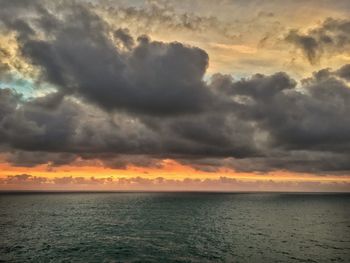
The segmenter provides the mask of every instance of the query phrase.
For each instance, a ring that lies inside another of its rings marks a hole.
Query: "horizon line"
[[[290,191],[224,191],[212,190],[214,191],[208,190],[19,190],[13,189],[15,190],[0,190],[0,194],[5,194],[28,193],[38,194],[51,193],[56,194],[73,193],[113,193],[117,194],[130,193],[197,193],[230,194],[290,194],[350,194],[350,191]]]

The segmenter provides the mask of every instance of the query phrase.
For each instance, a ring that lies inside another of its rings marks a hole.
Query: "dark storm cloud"
[[[313,77],[303,80],[300,86],[283,72],[268,76],[257,74],[248,79],[234,81],[229,76],[219,75],[214,76],[211,87],[223,93],[234,102],[227,111],[233,113],[237,121],[252,125],[254,131],[250,134],[241,130],[250,139],[248,139],[262,156],[254,156],[250,154],[250,158],[230,159],[217,159],[217,166],[231,166],[238,170],[255,171],[267,171],[273,169],[282,169],[306,172],[339,171],[349,171],[350,151],[350,123],[349,114],[350,90],[347,83],[338,78],[347,66],[336,71],[326,70],[315,73]],[[239,126],[239,122],[233,121],[234,125]],[[220,130],[219,126],[215,126],[214,130]],[[196,163],[193,159],[188,162]],[[230,135],[234,137],[235,132]]]
[[[328,18],[320,26],[310,30],[304,34],[297,30],[291,30],[286,37],[287,41],[292,43],[303,51],[305,55],[311,64],[317,63],[323,54],[327,53],[332,54],[342,53],[348,51],[350,47],[350,21],[338,19]]]
[[[348,64],[343,66],[336,72],[338,75],[338,76],[348,81],[350,81],[350,64]]]
[[[56,17],[43,7],[37,8],[35,14],[37,18],[22,20],[18,17],[14,21],[6,16],[3,20],[9,28],[16,31],[22,54],[35,65],[42,69],[43,79],[49,81],[65,92],[74,93],[94,102],[108,110],[120,109],[132,112],[160,115],[172,115],[182,113],[189,113],[201,111],[203,104],[210,103],[211,93],[204,87],[203,76],[208,64],[208,56],[203,50],[193,47],[187,47],[180,43],[166,43],[151,41],[145,36],[138,38],[138,44],[133,48],[133,38],[124,30],[119,29],[114,32],[114,39],[119,40],[127,48],[126,52],[117,48],[110,35],[112,31],[102,19],[92,11],[80,4],[72,4],[62,9],[61,17]],[[42,39],[42,33],[47,37]]]
[[[144,166],[150,165],[155,166],[156,162],[151,160],[153,154],[155,159],[162,157],[174,157],[186,155],[204,156],[209,155],[218,155],[223,156],[230,155],[238,157],[254,154],[255,149],[250,140],[253,129],[242,121],[239,127],[234,126],[240,122],[232,116],[215,116],[214,112],[197,115],[198,121],[193,124],[192,117],[187,115],[168,118],[135,116],[118,113],[109,114],[93,106],[75,102],[67,97],[56,107],[48,107],[43,101],[57,94],[52,94],[27,101],[22,101],[20,96],[9,89],[0,89],[0,128],[1,142],[11,148],[20,150],[8,156],[8,161],[18,165],[32,166],[36,164],[50,162],[54,164],[66,163],[75,159],[73,153],[86,159],[101,158],[108,166],[119,167],[126,166],[127,159],[116,155],[121,154],[148,155],[148,158],[137,158],[133,157],[131,163]],[[57,152],[67,153],[60,155],[54,154]],[[39,153],[31,154],[32,150]],[[230,136],[235,133],[235,137]]]
[[[296,87],[296,83],[283,73],[277,73],[271,76],[264,76],[260,75],[254,76],[251,79],[235,82],[225,88],[226,92],[235,100],[241,100],[241,105],[235,111],[237,116],[247,121],[251,120],[255,123],[257,128],[267,132],[267,141],[276,148],[282,148],[286,150],[317,150],[322,151],[349,152],[350,132],[350,120],[348,117],[350,110],[349,104],[350,96],[350,90],[347,84],[336,77],[337,73],[329,72],[328,76],[320,78],[317,72],[314,77],[303,81],[302,87]]]
[[[14,16],[22,12],[20,7],[13,5],[0,13],[3,29],[16,33],[19,47],[23,55],[40,73],[39,83],[49,83],[57,89],[44,96],[26,99],[11,89],[0,89],[0,139],[1,149],[7,160],[15,165],[34,166],[41,163],[56,165],[66,164],[74,161],[100,159],[106,166],[122,168],[130,165],[159,167],[161,159],[172,158],[201,170],[214,171],[221,166],[244,171],[269,171],[277,169],[318,173],[329,172],[346,173],[350,171],[350,106],[349,65],[345,65],[337,70],[325,69],[298,83],[282,71],[268,76],[257,73],[249,78],[234,80],[231,76],[216,74],[207,83],[203,79],[208,62],[208,55],[201,49],[187,46],[177,42],[167,43],[152,41],[145,35],[135,40],[126,29],[113,28],[86,5],[65,2],[52,10],[39,4],[30,8],[31,17]],[[326,21],[323,28],[344,33],[347,27],[344,22]]]
[[[28,151],[16,150],[6,154],[6,161],[10,162],[11,164],[15,166],[30,167],[34,167],[41,164],[49,164],[51,167],[63,165],[72,163],[77,157],[77,155],[70,153],[58,153],[50,152],[32,151]]]
[[[23,101],[20,96],[8,89],[1,89],[0,116],[2,144],[13,150],[11,154],[7,153],[7,160],[16,165],[33,166],[42,163],[57,165],[70,163],[78,158],[103,160],[104,164],[111,167],[123,168],[130,164],[156,167],[162,164],[156,160],[164,158],[174,158],[199,170],[214,171],[220,167],[233,168],[242,171],[269,171],[277,169],[290,170],[301,172],[334,172],[345,173],[350,170],[350,122],[348,117],[350,112],[350,99],[349,88],[338,76],[339,70],[334,71],[328,70],[324,72],[318,72],[312,77],[303,81],[302,87],[297,88],[296,83],[284,73],[277,73],[271,76],[257,75],[250,78],[237,81],[223,75],[216,75],[207,88],[214,90],[218,100],[225,102],[222,108],[208,107],[204,112],[190,116],[186,115],[169,117],[149,116],[120,113],[106,113],[93,106],[66,98],[58,106],[53,108],[41,103],[45,98]]]
[[[66,152],[78,153],[81,152],[101,152],[115,151],[123,153],[136,153],[139,151],[147,151],[150,146],[156,148],[156,139],[152,132],[146,129],[144,125],[137,120],[133,121],[125,116],[116,114],[112,116],[94,107],[76,102],[71,99],[64,99],[56,108],[48,108],[47,105],[42,103],[46,98],[38,98],[27,101],[21,101],[19,96],[9,89],[0,89],[0,134],[1,142],[14,148],[29,151]],[[53,95],[50,94],[45,97]]]

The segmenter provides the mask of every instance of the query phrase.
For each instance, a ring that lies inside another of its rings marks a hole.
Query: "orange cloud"
[[[161,177],[152,179],[143,177],[119,178],[115,179],[111,177],[99,178],[92,177],[88,178],[82,177],[74,177],[70,176],[50,178],[33,176],[28,174],[19,174],[0,179],[0,189],[5,190],[74,190],[112,190],[135,191],[203,191],[296,191],[318,192],[321,191],[329,192],[344,192],[349,191],[350,183],[345,181],[337,182],[301,181],[288,181],[258,180],[246,181],[233,178],[224,177],[220,177],[216,179],[198,179],[186,178],[181,180],[177,179],[168,179]]]
[[[309,174],[295,173],[283,171],[279,171],[262,174],[260,173],[242,173],[231,170],[221,168],[216,173],[205,171],[197,170],[189,166],[181,164],[173,160],[166,159],[162,161],[160,166],[154,167],[141,167],[129,166],[125,169],[117,169],[107,168],[101,165],[82,165],[78,163],[56,167],[51,167],[48,165],[42,165],[30,168],[19,167],[15,167],[5,163],[0,164],[0,190],[141,190],[154,191],[163,190],[167,191],[171,190],[178,191],[196,191],[200,190],[207,191],[340,191],[345,192],[350,191],[350,176],[320,176]]]

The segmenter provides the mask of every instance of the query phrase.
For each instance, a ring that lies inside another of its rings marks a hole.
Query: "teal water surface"
[[[0,262],[7,262],[350,262],[350,194],[290,194],[268,193],[223,194],[215,193],[38,193],[4,194],[0,195]]]

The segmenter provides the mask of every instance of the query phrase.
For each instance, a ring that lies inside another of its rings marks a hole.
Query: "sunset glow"
[[[36,1],[29,7],[22,3],[15,4],[3,0],[0,16],[0,190],[151,190],[274,191],[350,191],[350,65],[349,4],[345,1],[307,1],[301,5],[291,0],[279,5],[271,1],[205,1],[80,1],[71,2]]]

